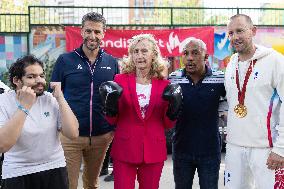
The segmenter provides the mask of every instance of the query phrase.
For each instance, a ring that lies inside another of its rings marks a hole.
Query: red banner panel
[[[102,42],[101,46],[110,54],[118,58],[122,57],[127,54],[128,46],[132,36],[144,33],[145,34],[152,34],[155,38],[160,48],[162,55],[166,57],[180,56],[183,48],[185,44],[189,41],[191,37],[194,37],[202,40],[206,43],[208,52],[211,56],[214,52],[214,27],[203,27],[201,28],[177,29],[149,30],[116,30],[110,29],[106,31],[105,36]],[[66,35],[66,49],[68,52],[80,46],[82,42],[82,38],[79,27],[72,27],[68,26],[65,27]]]

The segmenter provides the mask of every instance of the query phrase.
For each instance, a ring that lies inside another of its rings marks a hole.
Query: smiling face
[[[149,69],[150,71],[154,57],[153,49],[153,45],[149,40],[145,39],[143,39],[137,43],[133,49],[132,54],[132,59],[136,68],[136,70],[138,69],[142,70]]]
[[[90,21],[85,21],[83,26],[81,30],[81,34],[83,38],[83,44],[88,50],[93,51],[98,49],[102,40],[104,36],[104,27],[103,23]]]
[[[250,24],[247,19],[243,16],[239,16],[232,19],[229,23],[227,27],[229,40],[231,45],[234,49],[234,50],[240,54],[245,54],[253,49],[253,43],[252,39],[254,35],[255,37],[256,31],[256,27],[253,26],[251,22]]]
[[[191,41],[186,46],[183,51],[182,60],[184,62],[186,71],[189,75],[195,75],[195,74],[199,75],[203,74],[203,73],[205,69],[205,62],[207,58],[207,55],[205,49],[202,48],[197,42]]]
[[[43,69],[40,65],[36,63],[28,66],[24,69],[25,73],[21,79],[19,79],[15,77],[13,80],[13,82],[16,86],[16,90],[18,90],[22,88],[24,86],[30,87],[33,89],[37,96],[41,96],[44,92],[46,84],[45,75]]]

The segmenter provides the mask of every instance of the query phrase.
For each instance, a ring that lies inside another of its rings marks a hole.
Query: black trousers
[[[2,182],[2,188],[0,189],[68,189],[69,185],[68,184],[68,179],[66,166],[61,168],[58,168],[40,172],[22,176],[17,177],[13,178],[3,179]]]

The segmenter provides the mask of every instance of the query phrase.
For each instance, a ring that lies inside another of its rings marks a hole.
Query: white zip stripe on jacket
[[[257,49],[254,55],[249,61],[257,59],[257,61],[248,80],[244,104],[247,108],[248,112],[244,118],[238,118],[234,112],[234,108],[238,103],[238,91],[235,78],[236,66],[238,66],[238,55],[236,54],[232,56],[225,73],[225,84],[229,108],[227,128],[227,142],[236,145],[247,147],[270,147],[269,142],[269,136],[270,134],[273,145],[272,151],[284,157],[284,106],[281,102],[284,98],[284,56],[272,49],[257,45],[256,44]],[[269,113],[271,113],[271,117],[269,117]]]

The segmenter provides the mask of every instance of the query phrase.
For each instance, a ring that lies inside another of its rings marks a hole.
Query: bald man
[[[231,58],[226,70],[225,79],[225,85],[227,93],[227,98],[229,106],[228,114],[227,133],[226,167],[225,180],[225,186],[229,189],[249,189],[253,188],[262,189],[283,188],[284,144],[284,107],[282,103],[284,98],[284,56],[274,50],[257,45],[253,43],[253,38],[256,34],[256,27],[254,26],[250,17],[243,14],[239,14],[230,18],[230,20],[227,26],[229,40],[236,53]]]

